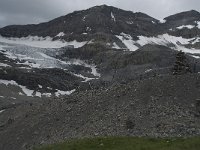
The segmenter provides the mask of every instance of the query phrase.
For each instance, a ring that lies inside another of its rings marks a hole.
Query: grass
[[[109,137],[107,138],[97,138],[91,139],[73,140],[57,144],[46,146],[41,147],[39,148],[34,149],[36,150],[200,150],[200,137],[184,139],[183,138],[163,139],[143,138],[122,137]]]

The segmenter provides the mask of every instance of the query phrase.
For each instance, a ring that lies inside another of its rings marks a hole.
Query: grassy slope
[[[200,150],[200,138],[179,139],[159,139],[141,138],[121,137],[120,138],[114,137],[110,138],[101,138],[91,139],[75,140],[62,143],[48,146],[45,146],[34,150]]]

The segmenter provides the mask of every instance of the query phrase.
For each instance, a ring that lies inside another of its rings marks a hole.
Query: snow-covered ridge
[[[18,44],[25,45],[33,47],[46,48],[59,48],[67,46],[72,45],[75,47],[73,48],[78,48],[83,46],[89,41],[81,42],[77,42],[76,40],[69,42],[58,40],[53,41],[53,38],[49,37],[45,37],[31,36],[19,38],[15,38],[11,37],[12,38],[7,38],[0,36],[0,42],[2,42],[12,44]],[[60,34],[56,36],[64,36],[64,34],[62,33],[58,33]]]

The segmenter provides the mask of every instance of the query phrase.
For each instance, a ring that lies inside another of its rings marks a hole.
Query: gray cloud
[[[0,0],[0,27],[7,25],[14,24],[20,24],[37,23],[50,20],[57,17],[64,15],[76,10],[80,10],[88,8],[97,5],[105,4],[110,5],[121,8],[126,10],[130,10],[136,12],[140,11],[148,14],[149,15],[158,19],[161,19],[169,15],[175,14],[175,13],[188,10],[194,9],[200,11],[200,0]]]

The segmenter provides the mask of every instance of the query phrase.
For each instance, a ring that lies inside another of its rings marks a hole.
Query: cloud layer
[[[175,14],[175,13],[188,10],[194,9],[200,11],[200,0],[0,0],[0,27],[13,24],[20,24],[37,23],[50,20],[60,16],[65,15],[73,11],[78,10],[86,9],[93,6],[98,5],[105,4],[110,5],[121,8],[126,10],[130,10],[136,12],[140,11],[146,13],[154,18],[161,19],[169,15]]]

